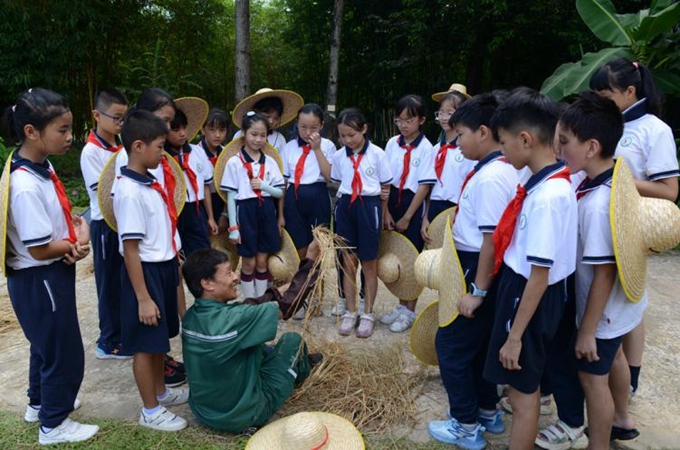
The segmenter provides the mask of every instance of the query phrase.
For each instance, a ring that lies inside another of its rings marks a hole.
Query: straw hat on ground
[[[241,137],[232,141],[224,147],[216,162],[214,170],[214,177],[216,190],[219,196],[227,203],[227,197],[225,192],[220,189],[220,184],[222,180],[227,161],[233,156],[237,155],[238,153],[244,145],[243,138]],[[264,154],[271,157],[276,160],[282,173],[283,171],[283,163],[281,157],[275,147],[268,143],[267,142],[262,150]]]
[[[337,415],[324,412],[301,412],[275,421],[258,430],[249,440],[245,450],[362,450],[366,448],[361,434],[351,422]]]
[[[105,221],[114,231],[117,231],[117,225],[115,216],[113,210],[113,200],[111,196],[111,192],[114,181],[116,177],[116,155],[108,160],[103,169],[99,179],[97,193],[100,210]],[[164,155],[168,162],[172,170],[176,180],[174,199],[176,210],[179,217],[186,201],[186,185],[184,175],[182,169],[172,156],[165,152]]]
[[[187,142],[191,142],[196,136],[202,127],[206,120],[209,112],[209,104],[204,100],[197,97],[183,97],[175,100],[175,104],[178,109],[184,112],[187,117],[188,124],[187,127]]]
[[[453,222],[456,212],[456,207],[451,207],[441,212],[433,219],[428,228],[427,231],[432,241],[425,246],[429,249],[440,249],[444,238],[444,233],[447,220]]]
[[[6,277],[6,263],[7,241],[7,229],[10,182],[10,171],[13,152],[9,154],[0,178],[0,270]]]
[[[408,301],[418,299],[424,287],[416,282],[414,266],[418,255],[418,251],[414,245],[403,235],[395,231],[382,231],[380,240],[377,267],[377,272],[378,276],[385,284],[392,294],[401,300]]]
[[[645,292],[647,272],[647,256],[651,253],[658,253],[672,248],[680,243],[680,209],[671,201],[640,196],[635,186],[632,174],[624,158],[617,158],[612,183],[610,207],[610,220],[614,250],[619,277],[625,294],[630,301],[637,302],[641,300]]]
[[[281,249],[275,254],[269,256],[268,261],[269,272],[274,280],[282,281],[286,283],[292,281],[293,277],[297,271],[300,263],[300,259],[292,239],[287,231],[284,228],[281,233]]]
[[[443,96],[447,94],[455,91],[460,93],[468,99],[472,97],[467,93],[467,89],[465,85],[457,83],[453,83],[449,88],[448,91],[435,93],[431,97],[435,102],[439,102]]]
[[[282,100],[283,106],[283,112],[281,116],[279,124],[277,128],[284,126],[295,118],[299,110],[304,104],[303,98],[298,94],[292,91],[266,88],[262,88],[252,95],[247,97],[237,104],[232,113],[232,121],[239,129],[241,127],[243,116],[248,112],[253,110],[254,105],[261,100],[268,97],[276,97]]]
[[[240,258],[237,251],[237,246],[229,241],[228,236],[228,232],[222,228],[217,235],[210,234],[209,238],[212,248],[223,251],[227,254],[232,270],[236,270],[238,266]]]

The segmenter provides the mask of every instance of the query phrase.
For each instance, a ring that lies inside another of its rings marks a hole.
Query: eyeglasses
[[[413,117],[405,120],[399,118],[395,118],[394,121],[394,123],[396,126],[407,125],[407,126],[412,124],[416,119],[417,118]]]
[[[440,110],[436,111],[435,111],[434,115],[436,119],[439,119],[440,117],[446,119],[450,118],[453,114],[453,112],[439,111]]]
[[[113,116],[106,113],[98,110],[98,112],[102,115],[111,119],[116,125],[120,125],[123,123],[124,119],[124,117],[118,116]]]

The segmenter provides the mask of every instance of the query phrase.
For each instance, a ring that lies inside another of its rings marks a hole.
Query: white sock
[[[269,271],[262,272],[256,271],[255,274],[255,278],[254,282],[255,288],[255,297],[259,297],[265,294],[268,286],[269,278]]]

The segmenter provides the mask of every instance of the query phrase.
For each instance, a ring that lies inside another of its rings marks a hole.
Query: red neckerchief
[[[585,178],[579,186],[576,191],[576,196],[577,200],[579,200],[602,185],[610,181],[613,175],[613,168],[610,168],[593,179]]]
[[[222,150],[222,146],[218,146],[216,154],[213,154],[208,147],[208,145],[205,141],[205,139],[201,140],[200,145],[204,150],[209,160],[213,167],[217,166],[216,165],[217,160]]]
[[[445,143],[440,146],[440,148],[435,158],[435,171],[437,178],[439,181],[441,186],[443,186],[443,182],[442,182],[441,178],[447,155],[449,149],[454,149],[457,147],[450,143]]]
[[[49,171],[50,177],[54,184],[56,193],[64,215],[70,237],[67,239],[70,243],[75,244],[77,240],[71,215],[72,207],[68,198],[63,184],[54,171],[50,169]]]
[[[174,204],[175,192],[177,181],[175,177],[174,173],[169,163],[165,154],[163,154],[161,158],[161,163],[163,171],[164,179],[164,184],[167,198],[173,200],[172,205],[174,209]],[[176,211],[175,214],[176,217]]]
[[[166,206],[167,211],[171,222],[171,240],[174,253],[177,255],[177,249],[175,239],[175,235],[177,228],[177,214],[173,198],[169,198],[166,192],[161,185],[157,180],[153,180],[149,186],[160,194]]]
[[[245,160],[243,156],[244,148],[242,148],[238,155],[242,163],[244,168],[246,169],[249,180],[255,179],[252,163]],[[265,163],[266,159],[264,153],[260,152],[260,157],[259,161],[260,165],[260,169],[259,173],[257,177],[261,180],[265,179],[264,178],[265,170]],[[252,189],[261,203],[262,201],[262,191],[259,189]]]
[[[89,134],[87,139],[87,143],[91,143],[99,148],[110,152],[115,153],[122,149],[123,147],[122,143],[118,143],[112,146],[106,142],[100,137],[99,137],[94,130],[91,130]]]
[[[189,160],[191,152],[191,145],[186,145],[178,152],[173,151],[169,152],[178,163],[188,178],[192,189],[195,195],[196,201],[196,205],[197,213],[199,213],[199,201],[198,194],[199,188],[196,174],[191,168],[189,164]]]
[[[359,197],[361,201],[361,193],[363,188],[363,184],[360,173],[359,168],[362,159],[365,153],[359,153],[359,157],[355,159],[356,154],[354,153],[349,156],[349,157],[352,162],[353,166],[353,177],[351,185],[352,190],[350,205]]]
[[[400,144],[400,147],[404,149],[406,153],[403,158],[403,171],[400,180],[398,190],[398,194],[397,207],[401,201],[402,191],[410,171],[410,167],[411,155],[412,150],[416,148],[416,146],[409,144]]]
[[[304,170],[304,166],[307,158],[311,150],[311,146],[309,144],[305,144],[301,146],[302,150],[302,154],[299,159],[297,163],[295,168],[294,179],[294,191],[295,197],[297,200],[297,192]]]

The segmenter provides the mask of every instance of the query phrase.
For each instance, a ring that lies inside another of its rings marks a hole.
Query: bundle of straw
[[[0,334],[3,334],[13,330],[19,328],[19,324],[10,302],[9,298],[3,295],[4,296],[0,296]]]

